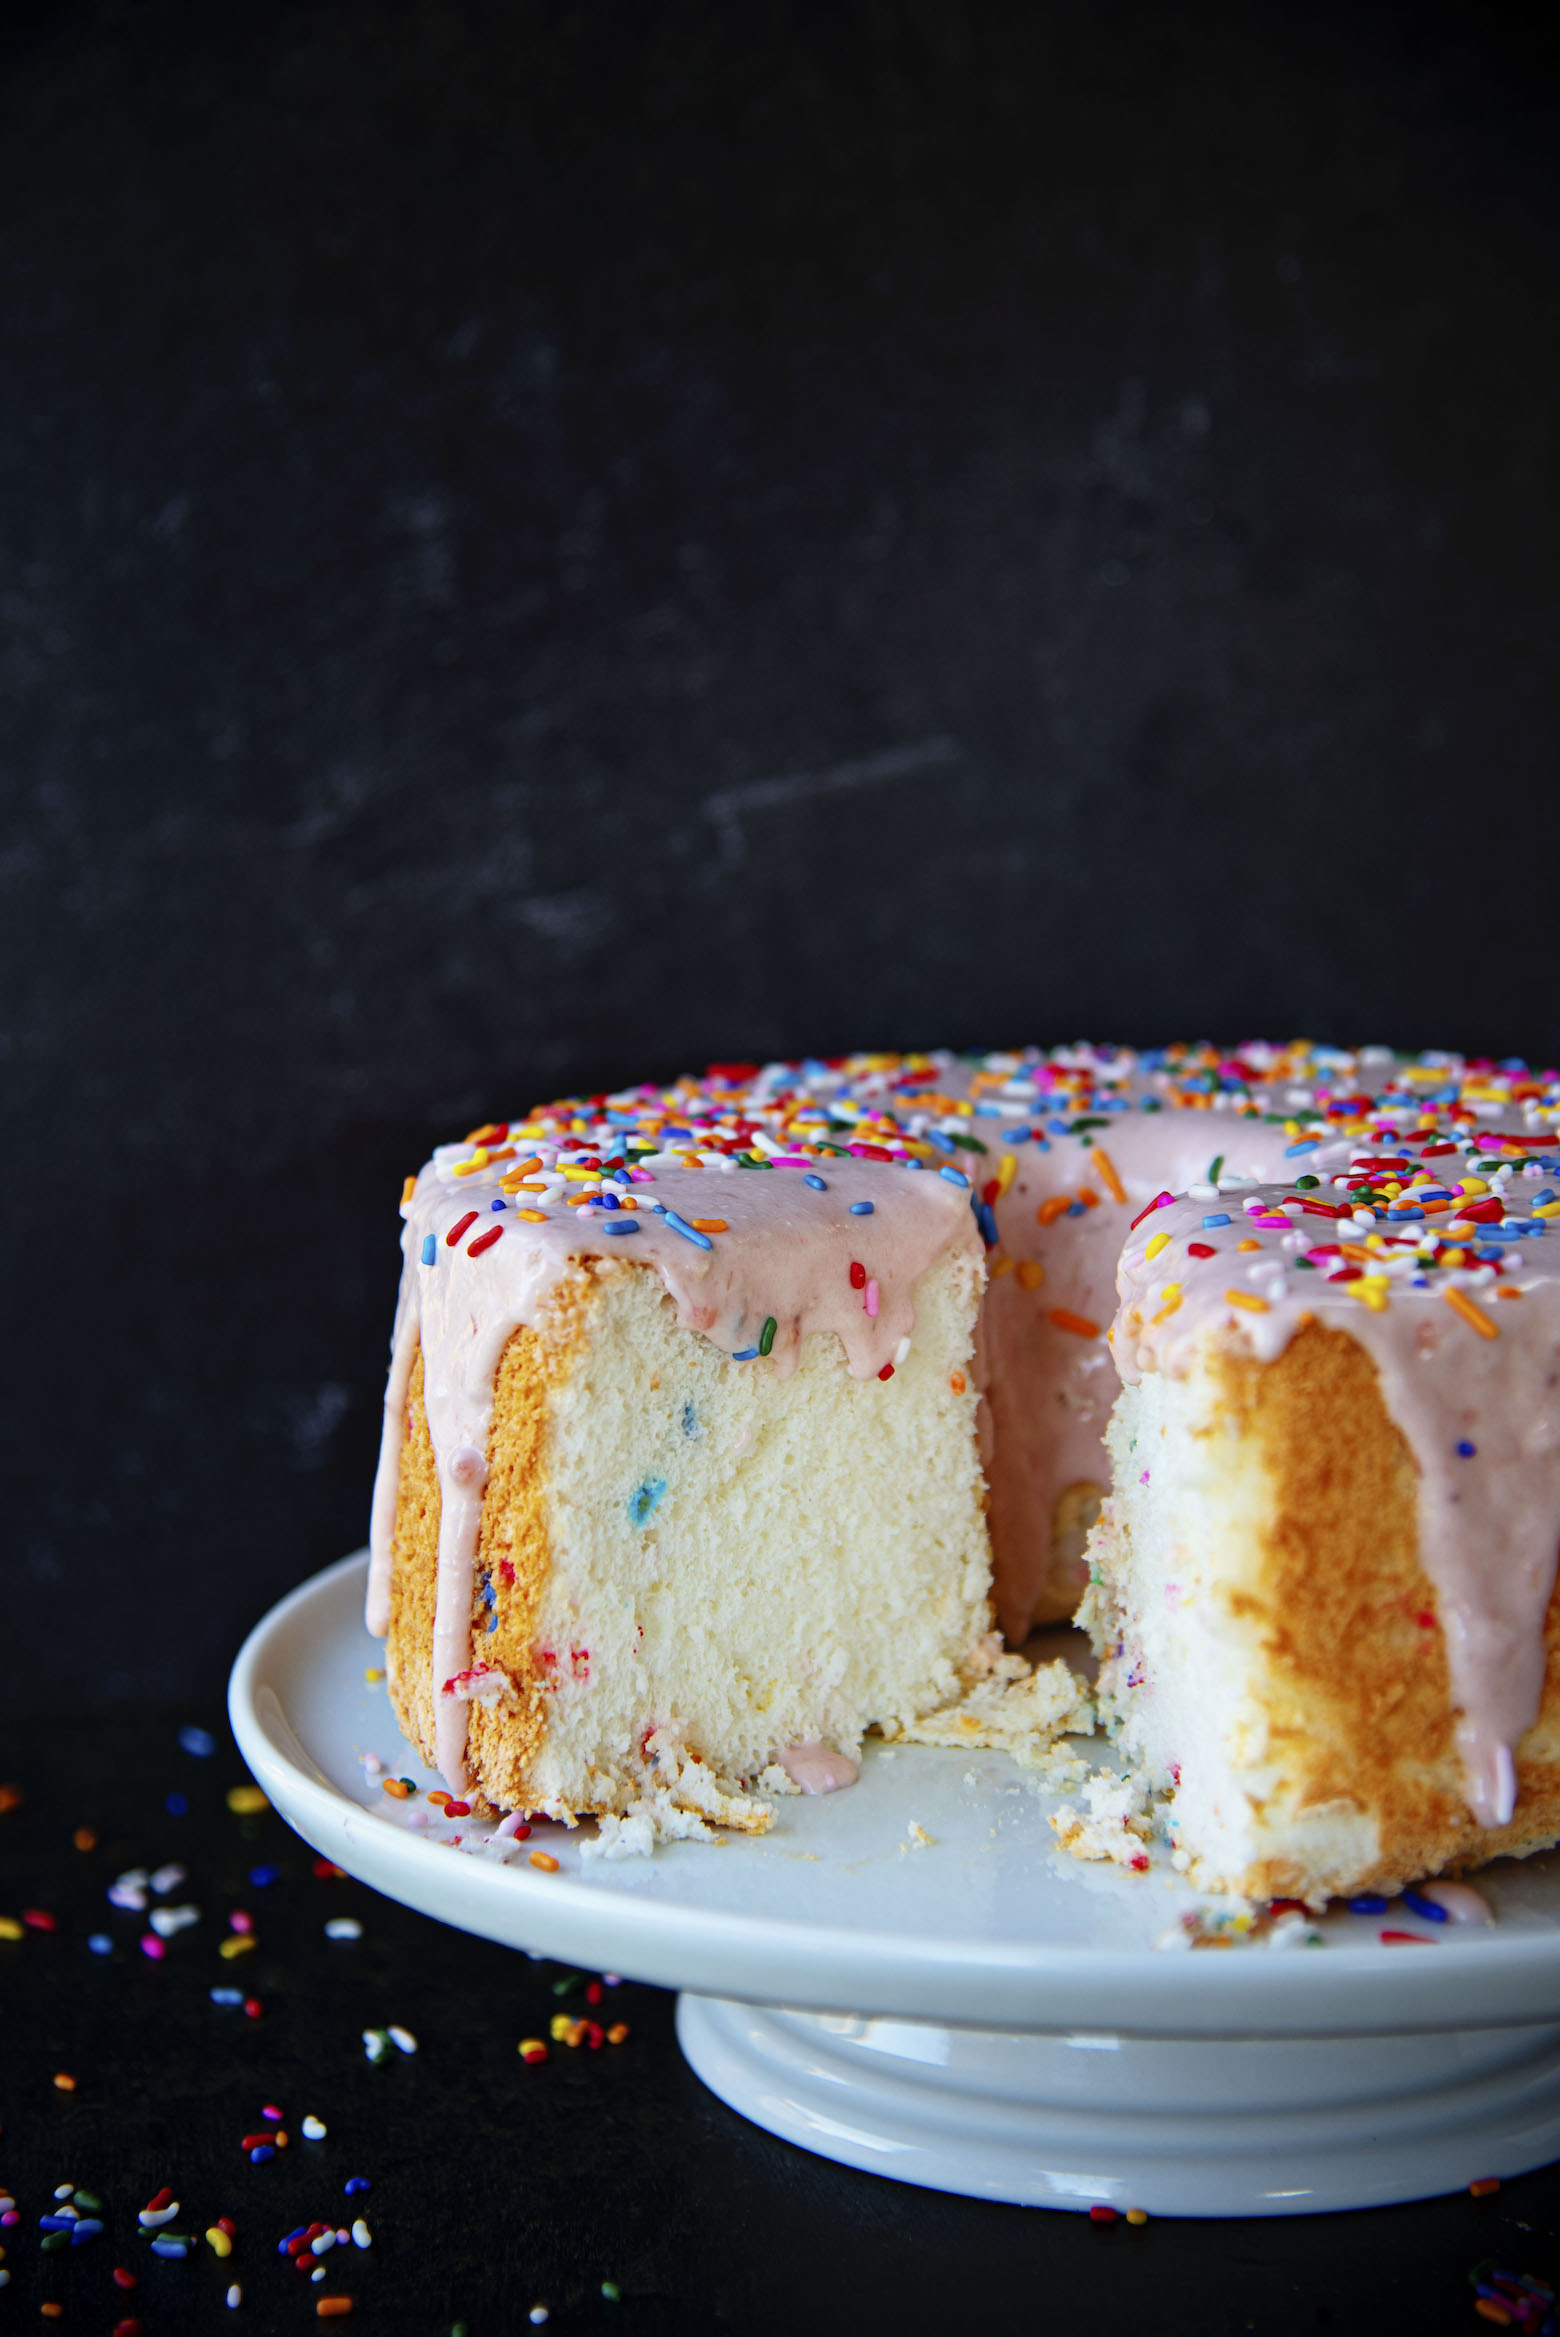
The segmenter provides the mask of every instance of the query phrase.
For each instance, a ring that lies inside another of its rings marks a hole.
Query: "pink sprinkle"
[[[261,2113],[262,2119],[273,2122],[280,2121],[284,2113],[280,2107],[273,2105],[263,2105]]]
[[[874,1277],[867,1282],[863,1301],[865,1310],[869,1317],[876,1317],[879,1310],[879,1285]]]
[[[254,1930],[253,1919],[245,1910],[235,1910],[229,1915],[230,1931],[240,1935],[248,1935]]]
[[[150,1959],[156,1961],[162,1961],[167,1953],[164,1941],[154,1934],[149,1933],[141,1936],[139,1943],[142,1952]]]
[[[1419,1885],[1417,1894],[1443,1907],[1452,1922],[1461,1924],[1488,1925],[1494,1923],[1495,1917],[1489,1902],[1476,1888],[1459,1882],[1436,1880]]]

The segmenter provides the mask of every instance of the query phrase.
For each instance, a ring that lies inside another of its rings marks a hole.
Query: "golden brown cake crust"
[[[1236,1590],[1230,1603],[1263,1629],[1269,1665],[1262,1684],[1274,1746],[1301,1809],[1340,1803],[1372,1810],[1380,1829],[1379,1863],[1353,1887],[1390,1893],[1418,1877],[1551,1846],[1560,1832],[1560,1589],[1547,1610],[1546,1639],[1550,1657],[1540,1718],[1517,1747],[1518,1802],[1512,1824],[1496,1831],[1480,1827],[1465,1806],[1443,1634],[1419,1555],[1416,1468],[1406,1441],[1387,1411],[1373,1359],[1347,1333],[1312,1322],[1270,1363],[1234,1353],[1224,1359],[1224,1403],[1260,1441],[1275,1498],[1258,1591]],[[1282,1896],[1303,1889],[1303,1876],[1277,1859],[1250,1868],[1238,1886],[1253,1896]]]
[[[615,1269],[584,1259],[578,1273],[559,1287],[539,1328],[521,1327],[508,1338],[497,1368],[473,1598],[473,1660],[502,1667],[512,1687],[496,1710],[476,1700],[469,1707],[468,1767],[472,1781],[467,1797],[477,1810],[529,1808],[527,1770],[546,1733],[550,1684],[537,1657],[534,1624],[553,1561],[545,1505],[549,1478],[550,1398],[582,1343],[599,1272]],[[438,1563],[440,1492],[424,1401],[424,1364],[417,1354],[409,1382],[394,1538],[387,1674],[399,1724],[430,1766],[436,1766],[432,1658]],[[497,1627],[489,1633],[479,1586],[492,1576],[505,1584]]]

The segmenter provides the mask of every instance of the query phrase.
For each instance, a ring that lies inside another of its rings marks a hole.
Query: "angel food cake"
[[[773,1793],[848,1783],[865,1733],[1034,1747],[1090,1724],[1089,1694],[1060,1663],[1031,1668],[1001,1646],[1077,1609],[1101,1652],[1100,1706],[1139,1783],[1060,1827],[1071,1848],[1140,1865],[1154,1824],[1203,1886],[1308,1898],[1379,1887],[1560,1838],[1560,1704],[1546,1655],[1560,1511],[1560,1278],[1544,1270],[1560,1074],[1300,1045],[894,1056],[712,1069],[707,1078],[558,1103],[440,1148],[404,1193],[403,1271],[374,1507],[369,1608],[406,1733],[474,1805],[601,1821],[603,1843],[770,1821]]]

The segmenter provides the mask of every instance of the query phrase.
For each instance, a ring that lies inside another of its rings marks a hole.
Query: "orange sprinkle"
[[[485,1144],[487,1140],[499,1133],[498,1124],[485,1123],[467,1136],[465,1140],[468,1144],[477,1145]]]
[[[1471,2196],[1484,2197],[1498,2192],[1501,2187],[1500,2178],[1488,2177],[1474,2180],[1468,2186]]]
[[[1044,1267],[1038,1260],[1026,1259],[1019,1262],[1017,1272],[1021,1287],[1027,1291],[1033,1291],[1043,1284],[1045,1276]]]
[[[56,2320],[63,2317],[64,2309],[62,2304],[52,2300],[41,2304],[40,2311],[42,2316],[51,2320]]]
[[[1493,2298],[1477,2297],[1474,2304],[1475,2314],[1499,2326],[1508,2327],[1512,2325],[1513,2314]]]
[[[1182,1293],[1177,1287],[1169,1292],[1159,1310],[1151,1319],[1150,1327],[1156,1327],[1171,1316],[1182,1305]]]
[[[411,1790],[402,1780],[395,1778],[387,1778],[382,1781],[382,1790],[394,1798],[401,1800],[407,1799]]]
[[[547,1212],[529,1208],[520,1208],[515,1211],[515,1215],[522,1220],[539,1223],[547,1222]]]
[[[1269,1312],[1269,1302],[1253,1292],[1231,1288],[1226,1290],[1225,1295],[1226,1302],[1238,1308],[1253,1312]]]
[[[529,1855],[529,1863],[534,1868],[550,1873],[559,1871],[559,1862],[556,1857],[541,1850],[532,1850]]]
[[[1254,1252],[1260,1250],[1262,1244],[1254,1238],[1244,1238],[1237,1243],[1237,1250],[1241,1252]]]
[[[417,1174],[410,1174],[405,1177],[401,1199],[401,1204],[403,1208],[409,1204],[415,1193],[417,1185]]]
[[[1098,1173],[1112,1200],[1119,1204],[1126,1204],[1127,1195],[1116,1168],[1108,1155],[1097,1147],[1093,1151],[1093,1159]]]
[[[1472,1328],[1485,1338],[1492,1339],[1499,1336],[1498,1327],[1490,1317],[1462,1291],[1454,1287],[1443,1289],[1442,1297]]]
[[[964,1373],[955,1370],[950,1376],[949,1383],[951,1390],[957,1395],[962,1395],[966,1390],[967,1383]]]
[[[72,1837],[74,1847],[81,1852],[89,1852],[97,1846],[98,1837],[94,1829],[84,1826],[76,1828]]]
[[[1056,1308],[1049,1311],[1048,1319],[1054,1327],[1083,1337],[1096,1338],[1100,1335],[1100,1326],[1093,1320],[1063,1308]]]
[[[1040,1204],[1036,1212],[1037,1221],[1043,1226],[1048,1226],[1067,1211],[1072,1205],[1071,1196],[1063,1194],[1052,1196]]]
[[[618,2045],[626,2041],[630,2033],[629,2025],[625,2022],[616,2022],[607,2029],[607,2040],[609,2044]]]
[[[316,2305],[316,2316],[322,2318],[344,2317],[351,2314],[353,2307],[352,2298],[347,2295],[320,2297]]]
[[[21,1787],[8,1784],[0,1784],[0,1814],[6,1814],[22,1805],[24,1797]]]
[[[1086,1208],[1095,1208],[1099,1206],[1099,1197],[1090,1186],[1079,1186],[1078,1198]]]
[[[66,2072],[56,2072],[52,2081],[57,2090],[68,2093],[73,2093],[76,2089],[76,2080],[73,2075]]]
[[[429,1792],[426,1797],[431,1805],[442,1808],[452,1799],[451,1795],[443,1789],[436,1789]]]
[[[716,1218],[691,1218],[690,1222],[696,1230],[709,1234],[725,1232],[728,1228],[727,1221]]]
[[[1502,1300],[1522,1298],[1525,1294],[1523,1290],[1517,1287],[1509,1285],[1496,1285],[1495,1295]]]
[[[991,1280],[999,1279],[1014,1270],[1014,1262],[1011,1257],[1001,1253],[993,1253],[988,1260],[988,1273]]]

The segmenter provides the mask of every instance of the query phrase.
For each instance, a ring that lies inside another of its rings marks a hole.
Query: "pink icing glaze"
[[[815,1740],[805,1740],[781,1750],[776,1756],[777,1763],[805,1795],[827,1794],[854,1785],[860,1776],[857,1762]]]
[[[1487,1899],[1476,1888],[1459,1882],[1435,1880],[1417,1885],[1417,1894],[1431,1900],[1444,1909],[1451,1922],[1466,1925],[1486,1926],[1495,1923],[1494,1913]]]

